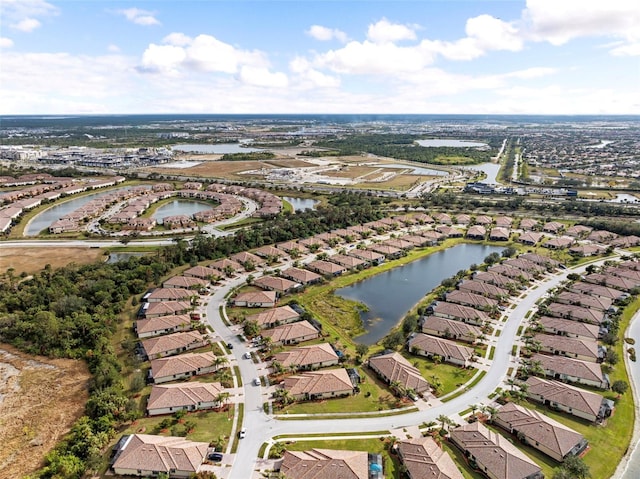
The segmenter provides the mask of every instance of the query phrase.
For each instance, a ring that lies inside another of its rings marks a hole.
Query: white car
[[[246,428],[243,427],[240,431],[239,434],[239,438],[241,439],[245,438],[246,434]]]
[[[261,384],[261,382],[259,378],[254,378],[253,383],[256,386],[260,386]]]
[[[246,359],[250,359],[251,357],[251,353],[247,351],[247,352],[244,353],[243,357]]]

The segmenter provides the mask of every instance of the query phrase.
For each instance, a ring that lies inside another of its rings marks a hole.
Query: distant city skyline
[[[640,3],[636,0],[421,1],[367,0],[284,1],[210,0],[111,1],[103,0],[0,0],[0,114],[55,114],[210,113],[229,114],[330,113],[447,114],[640,114]]]

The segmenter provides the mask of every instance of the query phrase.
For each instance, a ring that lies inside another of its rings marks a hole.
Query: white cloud
[[[517,28],[512,24],[491,16],[484,14],[467,20],[465,30],[468,37],[474,40],[479,48],[485,50],[499,50],[518,51],[522,49],[523,45],[523,41],[520,37]]]
[[[9,48],[13,47],[14,43],[10,38],[6,37],[0,37],[0,48]]]
[[[41,26],[41,22],[36,19],[27,17],[14,24],[11,24],[11,28],[22,32],[29,33]]]
[[[615,56],[640,56],[640,43],[628,43],[630,44],[621,45],[614,48],[610,50],[610,53]]]
[[[325,74],[313,68],[309,61],[301,57],[297,57],[289,63],[289,68],[296,76],[296,87],[300,89],[327,88],[337,88],[340,84],[340,79],[337,77]]]
[[[382,18],[381,20],[374,24],[369,25],[367,35],[367,39],[375,43],[379,43],[396,42],[404,40],[416,40],[415,27],[410,26],[390,23],[386,18]]]
[[[635,51],[633,44],[640,42],[640,3],[636,0],[614,0],[600,1],[566,0],[561,1],[549,0],[527,0],[527,8],[522,12],[528,36],[535,41],[545,41],[557,46],[563,45],[573,39],[581,37],[602,36],[622,39],[628,44],[630,51]],[[618,52],[624,52],[624,49],[613,49]]]
[[[558,69],[547,67],[532,67],[527,69],[515,71],[504,75],[504,76],[515,78],[524,79],[528,79],[539,78],[552,75],[556,73]]]
[[[142,71],[174,74],[178,73],[178,68],[185,59],[187,54],[183,48],[171,45],[162,45],[150,44],[142,55],[141,69]]]
[[[172,33],[163,38],[163,43],[165,43],[176,46],[186,46],[190,44],[193,40],[192,38],[182,33]]]
[[[107,47],[107,51],[111,52],[112,53],[116,53],[120,52],[120,48],[117,45],[113,44],[109,44]]]
[[[243,84],[268,88],[285,88],[288,84],[288,78],[284,73],[278,72],[272,73],[266,68],[246,65],[241,67],[239,77],[239,79]]]
[[[160,25],[161,23],[155,17],[156,13],[154,12],[136,8],[123,9],[119,10],[118,9],[117,13],[124,16],[127,20],[133,23],[144,26]]]
[[[347,43],[348,39],[347,34],[339,30],[326,27],[318,25],[312,25],[306,32],[306,34],[317,40],[322,41],[329,41],[335,39],[343,43]]]

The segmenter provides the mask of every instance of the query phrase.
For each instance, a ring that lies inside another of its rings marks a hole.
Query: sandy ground
[[[0,273],[6,272],[9,268],[13,268],[16,276],[23,272],[32,273],[42,270],[46,264],[50,264],[55,269],[69,264],[73,262],[80,264],[92,263],[103,257],[104,251],[99,249],[87,248],[49,248],[36,247],[32,248],[0,248]]]
[[[74,421],[82,415],[88,396],[87,387],[89,376],[85,363],[78,361],[28,356],[7,345],[0,344],[0,445],[0,479],[11,479],[23,477],[39,468],[45,455],[69,430]]]

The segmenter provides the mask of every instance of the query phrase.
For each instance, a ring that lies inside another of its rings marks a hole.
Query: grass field
[[[371,183],[367,183],[367,188],[372,189],[391,189],[403,191],[407,190],[418,183],[426,181],[433,177],[425,176],[420,176],[405,174],[400,174],[387,181]]]
[[[432,360],[425,358],[416,356],[403,352],[403,354],[409,361],[413,365],[419,368],[422,374],[427,381],[432,382],[432,376],[437,376],[442,385],[436,396],[442,396],[458,388],[471,379],[477,371],[475,368],[466,369],[453,365],[444,363],[436,364]]]
[[[92,263],[103,259],[105,254],[105,250],[93,248],[67,248],[35,247],[30,248],[24,247],[18,248],[0,248],[0,272],[5,272],[12,267],[16,276],[22,273],[26,273],[30,274],[42,270],[46,264],[50,264],[53,269],[65,266],[71,263],[82,264]]]
[[[148,171],[159,174],[174,175],[180,174],[187,175],[199,176],[207,178],[229,178],[233,179],[244,178],[249,178],[245,175],[238,175],[240,172],[265,168],[270,169],[274,167],[265,162],[253,161],[207,161],[187,169],[179,170],[168,168],[153,168]]]

